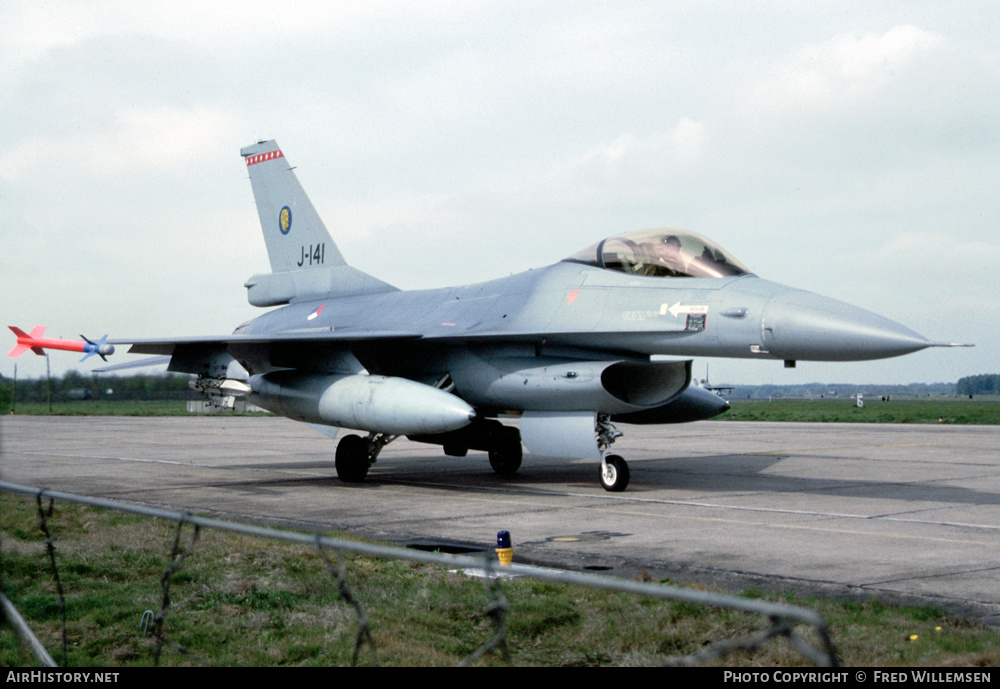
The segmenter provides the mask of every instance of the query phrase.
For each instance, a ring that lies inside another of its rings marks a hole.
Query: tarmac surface
[[[333,463],[335,443],[308,426],[273,417],[8,417],[0,418],[0,480],[241,521],[339,531],[400,544],[436,544],[446,550],[494,547],[497,530],[511,532],[516,561],[631,577],[647,572],[655,580],[713,583],[727,589],[770,588],[932,605],[1000,624],[1000,426],[777,423],[718,421],[659,427],[626,426],[614,450],[629,461],[632,479],[627,492],[610,494],[599,486],[597,461],[566,461],[527,456],[518,475],[506,481],[493,473],[483,452],[456,459],[444,456],[439,447],[398,440],[386,447],[364,484],[348,485],[338,481]]]

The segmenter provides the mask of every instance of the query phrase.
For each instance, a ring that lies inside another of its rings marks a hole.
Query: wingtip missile
[[[45,354],[44,349],[56,349],[66,351],[85,352],[81,362],[96,354],[106,361],[106,357],[114,353],[115,349],[113,345],[107,343],[107,334],[96,341],[91,340],[82,335],[80,341],[66,340],[59,338],[42,338],[46,326],[39,325],[34,327],[30,332],[26,333],[21,329],[15,326],[7,326],[17,337],[17,345],[8,354],[9,358],[19,356],[29,349],[41,356]]]
[[[106,362],[107,356],[113,354],[115,350],[114,346],[107,343],[107,333],[95,342],[81,334],[80,336],[85,342],[83,351],[87,353],[81,360],[81,362],[94,355],[98,355]]]

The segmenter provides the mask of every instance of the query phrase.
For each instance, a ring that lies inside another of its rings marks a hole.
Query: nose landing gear
[[[627,487],[630,480],[630,471],[627,463],[620,455],[610,454],[611,447],[616,440],[623,435],[610,421],[610,417],[606,414],[597,414],[597,431],[598,448],[601,454],[600,481],[603,488],[610,492],[623,492]]]

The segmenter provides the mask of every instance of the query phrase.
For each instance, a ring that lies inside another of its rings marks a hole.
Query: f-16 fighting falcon
[[[624,491],[629,482],[628,463],[610,450],[621,433],[614,424],[668,424],[710,418],[728,409],[727,401],[692,383],[692,356],[783,360],[789,368],[798,360],[853,361],[892,357],[939,345],[884,317],[838,301],[760,278],[724,249],[702,236],[676,229],[646,229],[608,237],[548,267],[469,286],[404,292],[347,264],[275,141],[262,141],[243,149],[272,271],[252,276],[245,284],[251,305],[276,308],[239,326],[232,335],[131,340],[72,341],[41,339],[42,325],[27,333],[14,327],[18,343],[10,355],[51,347],[107,356],[118,345],[130,345],[129,352],[169,358],[168,370],[192,374],[192,385],[220,406],[231,407],[240,396],[274,413],[308,423],[366,432],[342,437],[335,452],[336,473],[345,482],[362,482],[384,446],[399,436],[442,446],[446,455],[463,456],[470,450],[487,452],[493,470],[511,477],[522,464],[522,445],[537,456],[600,460],[600,482],[609,491]]]

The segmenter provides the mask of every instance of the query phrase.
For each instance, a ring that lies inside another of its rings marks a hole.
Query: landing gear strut
[[[344,483],[359,483],[364,481],[371,466],[376,460],[382,448],[398,436],[381,433],[371,433],[366,437],[351,435],[345,436],[338,444],[335,456],[335,464],[338,476]]]
[[[627,462],[620,456],[615,454],[610,454],[611,447],[615,440],[623,435],[610,421],[609,414],[598,414],[597,421],[598,448],[601,454],[600,479],[601,484],[604,489],[611,492],[623,492],[627,487],[630,480],[630,473]]]

